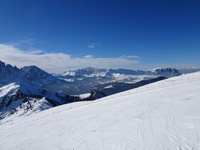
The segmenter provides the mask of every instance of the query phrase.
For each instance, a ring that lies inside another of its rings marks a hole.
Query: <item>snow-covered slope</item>
[[[23,117],[13,118],[13,121],[5,123],[0,125],[0,149],[5,150],[15,149],[18,150],[24,149],[29,150],[63,150],[61,149],[70,150],[200,150],[200,92],[200,72],[192,74],[179,76],[158,82],[132,90],[121,93],[91,102],[77,103],[59,106],[39,113],[34,115]]]
[[[36,87],[29,85],[17,83],[12,83],[10,84],[0,88],[0,119],[7,118],[11,116],[12,115],[19,116],[23,115],[27,115],[47,109],[53,107],[63,104],[67,103],[67,99],[66,99],[65,95],[56,93],[48,90]]]

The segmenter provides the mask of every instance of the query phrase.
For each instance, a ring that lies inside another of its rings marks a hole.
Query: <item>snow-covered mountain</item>
[[[96,76],[96,77],[100,76],[104,76],[107,71],[107,69],[101,69],[89,67],[87,68],[85,68],[74,70],[65,71],[63,75],[62,76],[66,78],[74,78],[87,77],[91,77]]]
[[[14,83],[10,84],[0,88],[0,117],[3,118],[7,117],[15,113],[19,115],[25,114],[26,115],[35,112],[41,111],[58,105],[63,104],[65,99],[63,95],[59,95],[44,89],[40,89],[29,85]]]
[[[27,116],[15,117],[11,122],[3,122],[0,126],[0,149],[7,150],[14,149],[18,150],[22,149],[31,150],[44,150],[55,149],[60,150],[62,149],[77,150],[149,150],[200,150],[200,144],[199,140],[200,136],[200,103],[199,99],[200,95],[200,72],[191,74],[175,77],[157,82],[131,90],[100,99],[95,101],[81,102],[59,106],[33,115]]]
[[[69,85],[70,86],[66,87],[68,92],[72,94],[81,94],[88,93],[94,91],[98,91],[102,89],[113,85],[113,84],[121,86],[122,84],[125,86],[130,87],[130,84],[134,84],[137,82],[144,80],[148,80],[162,76],[169,77],[180,75],[179,71],[177,69],[171,68],[158,68],[151,71],[134,70],[122,69],[100,69],[94,68],[88,67],[90,68],[85,68],[81,69],[73,70],[66,71],[63,75],[58,76],[59,78],[68,82],[69,82]],[[117,90],[116,90],[113,94],[117,92]]]
[[[65,88],[68,86],[68,82],[60,79],[44,71],[36,66],[26,66],[20,69],[15,66],[14,67],[8,64],[6,65],[2,62],[0,60],[0,85],[3,86],[4,86],[11,83],[16,82],[27,84],[34,86],[41,87],[57,92],[65,93],[67,89]]]
[[[171,68],[155,68],[157,69],[153,69],[150,73],[150,74],[157,75],[162,75],[166,77],[171,77],[175,76],[180,75],[180,73],[177,69]]]
[[[45,110],[53,107],[72,102],[81,100],[78,98],[80,97],[66,95],[54,92],[41,88],[40,88],[26,84],[18,83],[12,83],[7,85],[0,88],[0,119],[8,117],[12,115],[19,115],[17,116],[23,115],[27,115]]]
[[[90,77],[99,77],[110,76],[114,74],[132,75],[160,75],[168,77],[180,75],[179,71],[177,69],[173,68],[158,68],[154,69],[151,71],[134,70],[126,69],[102,69],[94,68],[88,67],[90,68],[85,68],[74,70],[65,71],[62,77],[69,78],[73,78]]]
[[[31,84],[38,85],[42,85],[48,82],[55,82],[56,78],[35,66],[32,66],[24,67],[20,69],[15,66],[14,67],[10,65],[9,64],[5,65],[6,64],[0,61],[0,83],[2,84],[6,84],[14,82],[22,82],[26,83],[26,82]]]

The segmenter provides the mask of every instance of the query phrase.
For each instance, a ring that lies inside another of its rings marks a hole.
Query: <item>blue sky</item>
[[[156,67],[179,67],[200,66],[199,58],[200,54],[200,1],[196,0],[123,0],[43,0],[0,0],[0,60],[21,67],[25,65],[37,65],[46,71],[60,73],[67,69],[84,67],[117,68],[148,69]]]

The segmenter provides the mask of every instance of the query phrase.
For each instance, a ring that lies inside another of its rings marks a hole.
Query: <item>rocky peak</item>
[[[173,68],[157,68],[153,70],[152,73],[152,74],[157,75],[163,75],[169,77],[180,75],[180,73],[177,69]]]
[[[0,68],[3,67],[5,67],[5,63],[1,61],[0,62]]]
[[[26,66],[21,69],[25,74],[26,78],[32,80],[39,79],[43,79],[52,78],[54,77],[50,74],[49,74],[36,66]]]

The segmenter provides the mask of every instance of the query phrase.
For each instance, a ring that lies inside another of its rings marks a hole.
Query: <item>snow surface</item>
[[[90,93],[84,93],[86,94],[77,95],[82,99],[87,98],[92,94]]]
[[[11,84],[4,86],[0,88],[0,104],[2,101],[2,97],[6,95],[11,94],[15,92],[16,92],[19,87],[19,85],[14,83],[11,83]]]
[[[24,117],[13,118],[13,121],[1,124],[0,127],[0,150],[7,150],[13,149],[24,150],[109,150],[200,150],[200,72],[172,78],[158,82],[135,89],[120,93],[94,101],[86,102],[78,102],[71,104],[62,105],[36,114]]]

